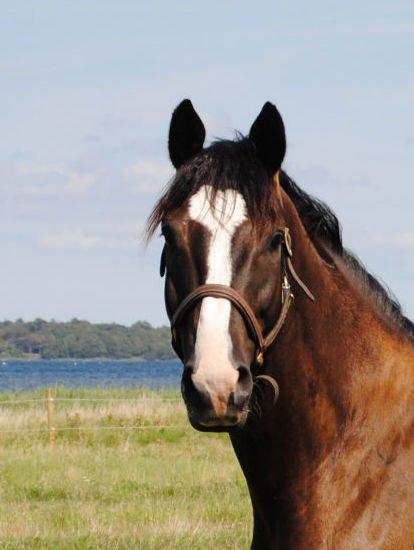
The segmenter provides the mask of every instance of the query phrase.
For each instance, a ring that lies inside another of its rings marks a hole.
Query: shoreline
[[[72,357],[64,358],[52,358],[30,357],[0,357],[0,363],[11,362],[39,362],[75,362],[79,363],[81,362],[85,363],[90,362],[146,362],[150,361],[159,362],[175,361],[179,362],[179,359],[175,357],[165,359],[157,359],[159,358],[149,359],[140,357],[132,358],[109,358],[107,357],[103,358],[99,357],[89,358],[76,358]]]

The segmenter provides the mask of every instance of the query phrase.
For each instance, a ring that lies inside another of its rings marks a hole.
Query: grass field
[[[45,406],[43,402],[4,403],[11,400],[29,400],[43,398],[43,392],[0,393],[0,548],[40,548],[165,549],[248,548],[251,535],[251,511],[247,488],[227,436],[223,434],[204,434],[195,432],[189,425],[178,393],[125,389],[59,389],[55,392],[58,398],[78,401],[55,401],[55,425],[66,430],[58,430],[55,448],[51,448],[48,438],[47,428]]]

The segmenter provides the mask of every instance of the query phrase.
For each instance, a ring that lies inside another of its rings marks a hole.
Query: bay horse
[[[380,283],[343,247],[339,222],[329,207],[305,193],[281,168],[286,149],[285,127],[277,108],[266,102],[246,137],[237,134],[235,141],[216,141],[204,149],[205,127],[189,100],[184,100],[173,113],[169,134],[169,154],[177,173],[149,217],[148,232],[150,237],[160,224],[165,243],[161,260],[161,275],[165,275],[165,301],[172,328],[172,345],[183,363],[182,392],[191,424],[200,431],[227,431],[248,484],[253,509],[254,523],[252,549],[413,549],[414,545],[414,326]]]

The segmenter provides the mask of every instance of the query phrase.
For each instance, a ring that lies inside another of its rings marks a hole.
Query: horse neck
[[[356,284],[344,266],[332,268],[325,263],[311,241],[290,199],[286,195],[283,199],[284,215],[293,237],[294,249],[293,263],[296,270],[315,295],[316,300],[313,304],[295,283],[291,281],[295,299],[283,332],[268,356],[266,370],[274,376],[280,385],[279,413],[278,430],[281,422],[287,432],[296,434],[295,446],[301,438],[306,449],[306,442],[311,444],[308,449],[309,459],[321,460],[337,439],[338,434],[351,422],[377,423],[379,411],[388,403],[391,409],[395,403],[386,394],[398,395],[402,399],[410,400],[409,389],[402,387],[401,380],[413,379],[414,347],[381,317],[370,297],[365,294],[361,285]]]

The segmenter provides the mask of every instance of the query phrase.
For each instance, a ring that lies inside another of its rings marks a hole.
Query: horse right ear
[[[258,156],[265,167],[271,178],[280,168],[286,152],[286,145],[285,130],[282,118],[276,107],[271,103],[267,101],[250,129],[249,136],[250,140],[254,143]]]
[[[168,147],[169,145],[169,154],[173,165],[177,169],[184,163],[200,151],[203,146],[206,134],[204,125],[189,99],[184,99],[176,108],[173,113],[170,125]]]

